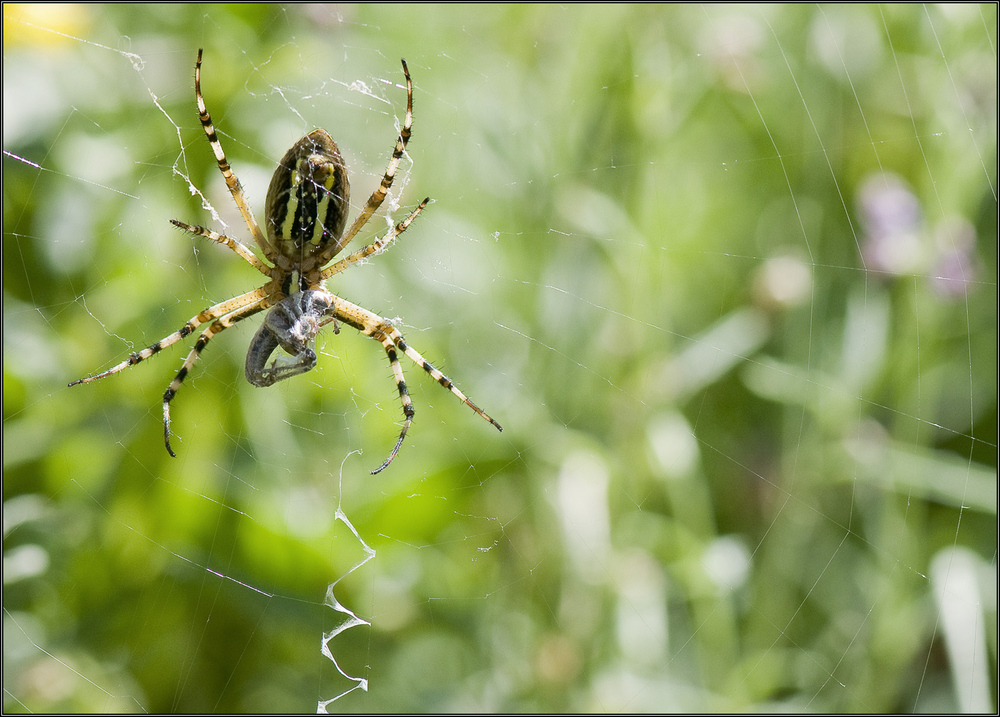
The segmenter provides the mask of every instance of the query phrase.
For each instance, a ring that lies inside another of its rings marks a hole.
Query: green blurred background
[[[323,600],[331,582],[338,602],[367,622],[327,642],[344,673],[370,681],[328,706],[337,711],[991,711],[996,709],[997,27],[996,5],[694,6],[4,5],[3,241],[4,711],[308,711],[353,687],[320,649],[345,616]],[[159,399],[194,341],[98,384],[66,387],[172,332],[208,305],[258,286],[260,277],[230,252],[172,229],[171,217],[247,237],[196,119],[192,64],[204,46],[203,90],[231,162],[259,213],[274,163],[300,135],[322,126],[336,138],[350,166],[355,208],[379,182],[405,103],[398,58],[406,57],[414,79],[414,137],[394,190],[397,220],[427,194],[436,200],[391,251],[336,278],[330,289],[397,322],[409,341],[505,426],[500,435],[412,365],[404,365],[417,413],[409,437],[389,470],[369,476],[391,447],[402,415],[383,349],[349,329],[320,337],[317,370],[264,391],[246,384],[241,365],[258,318],[215,339],[173,403],[176,460],[163,450]]]

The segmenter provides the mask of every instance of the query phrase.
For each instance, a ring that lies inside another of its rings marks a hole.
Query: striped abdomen
[[[300,265],[308,258],[316,256],[340,239],[345,227],[349,206],[349,185],[346,168],[335,142],[325,130],[318,129],[305,136],[293,145],[281,160],[272,177],[266,199],[266,230],[269,241],[279,254]]]

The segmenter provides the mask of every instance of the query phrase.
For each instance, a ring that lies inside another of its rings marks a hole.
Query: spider
[[[170,403],[211,339],[236,323],[267,310],[264,322],[251,340],[245,363],[245,376],[250,383],[262,388],[311,370],[318,361],[313,345],[320,330],[329,323],[338,334],[340,322],[381,343],[388,356],[405,417],[397,441],[386,460],[371,474],[377,474],[391,463],[402,445],[415,413],[397,354],[404,354],[499,431],[503,428],[461,392],[452,381],[410,346],[390,321],[326,290],[325,281],[382,250],[411,225],[431,200],[427,197],[402,221],[391,227],[383,237],[332,264],[332,259],[359,233],[386,199],[412,131],[412,82],[405,60],[401,61],[406,83],[407,101],[405,120],[379,187],[375,189],[345,234],[344,230],[349,210],[349,185],[345,163],[334,140],[321,128],[299,139],[286,153],[274,171],[266,197],[265,216],[266,238],[251,212],[241,184],[230,167],[201,92],[202,52],[199,48],[195,71],[195,92],[199,118],[229,191],[266,262],[240,241],[204,227],[171,220],[176,227],[229,248],[268,279],[263,286],[210,307],[188,320],[181,328],[102,373],[73,381],[69,386],[95,381],[119,372],[149,358],[193,333],[199,326],[212,322],[202,333],[163,395],[164,443],[170,456],[177,457],[170,445]],[[287,355],[279,355],[268,365],[268,358],[280,347]]]

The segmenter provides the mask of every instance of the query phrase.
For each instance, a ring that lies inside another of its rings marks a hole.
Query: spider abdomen
[[[336,143],[325,130],[318,129],[303,137],[291,147],[279,163],[272,177],[267,194],[265,223],[268,240],[280,255],[300,265],[308,259],[319,255],[342,237],[349,208],[349,185],[346,168]]]

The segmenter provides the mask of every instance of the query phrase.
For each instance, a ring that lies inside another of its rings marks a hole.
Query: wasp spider
[[[265,261],[238,240],[203,227],[171,220],[176,227],[226,246],[269,279],[262,287],[214,305],[190,319],[177,331],[131,356],[109,370],[72,382],[70,386],[102,379],[147,359],[184,338],[210,321],[163,395],[164,441],[169,455],[176,456],[170,445],[170,403],[210,340],[234,324],[263,311],[269,310],[250,344],[245,363],[246,379],[259,388],[309,371],[318,363],[313,343],[322,327],[332,323],[335,334],[342,323],[381,343],[388,355],[405,417],[395,446],[375,474],[386,468],[398,453],[415,414],[398,357],[400,351],[498,430],[503,428],[469,399],[451,381],[405,341],[403,336],[388,320],[331,293],[323,285],[327,279],[384,249],[413,222],[430,200],[425,198],[407,217],[374,242],[331,264],[332,259],[358,234],[385,200],[412,131],[412,83],[405,60],[401,62],[408,92],[405,120],[380,185],[372,194],[345,234],[344,230],[349,209],[349,186],[346,168],[336,143],[325,130],[317,129],[300,139],[282,158],[271,179],[266,199],[264,236],[250,209],[243,189],[226,158],[200,89],[202,53],[199,49],[195,72],[195,91],[199,117],[230,192]],[[286,352],[267,365],[271,354],[279,347]]]

